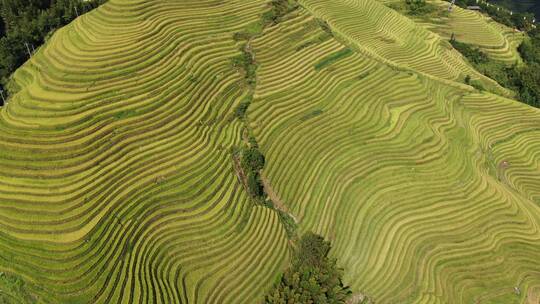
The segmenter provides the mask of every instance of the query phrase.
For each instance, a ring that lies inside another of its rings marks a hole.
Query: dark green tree
[[[253,147],[251,147],[243,150],[242,155],[242,161],[241,163],[243,168],[247,171],[257,171],[262,170],[265,164],[265,159],[262,153],[257,149]]]
[[[254,197],[259,198],[264,196],[264,190],[262,182],[258,173],[254,172],[249,172],[247,176],[247,181],[250,193],[254,196]]]
[[[320,304],[324,303],[339,304],[344,303],[351,293],[348,287],[343,285],[341,278],[342,274],[342,269],[337,268],[336,260],[328,257],[328,254],[331,248],[330,243],[324,240],[324,238],[313,233],[306,233],[299,241],[298,247],[293,255],[290,268],[285,271],[280,280],[273,288],[266,297],[266,303],[276,304],[279,303],[307,303]]]

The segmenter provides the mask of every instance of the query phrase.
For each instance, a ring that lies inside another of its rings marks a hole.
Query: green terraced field
[[[241,72],[230,61],[241,53],[241,42],[234,41],[233,35],[253,26],[269,8],[266,0],[112,0],[60,30],[13,77],[17,92],[0,112],[0,301],[20,303],[259,303],[287,265],[292,245],[276,211],[253,203],[235,172],[231,150],[243,143],[244,123],[234,117],[235,108],[251,93]],[[333,242],[331,254],[345,270],[344,280],[355,293],[363,293],[376,303],[540,303],[540,110],[507,98],[512,94],[476,71],[448,43],[444,30],[436,30],[398,13],[377,0],[300,0],[301,7],[251,40],[249,46],[258,66],[253,101],[247,110],[246,123],[267,158],[263,173],[274,193],[298,221],[299,231],[315,231]],[[459,9],[449,23],[463,38],[492,49],[503,58],[515,59],[515,45],[490,22]],[[461,83],[467,74],[480,81],[494,93],[481,92]],[[319,20],[327,21],[335,36],[325,35]],[[483,24],[469,36],[468,24]]]

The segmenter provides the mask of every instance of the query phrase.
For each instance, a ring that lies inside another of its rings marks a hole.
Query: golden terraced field
[[[243,123],[231,118],[238,104],[249,94],[240,71],[230,61],[241,53],[233,35],[258,21],[269,6],[266,0],[112,0],[61,29],[13,76],[18,91],[0,113],[0,298],[12,303],[260,303],[289,261],[291,244],[276,211],[253,203],[235,173],[230,150],[242,143]],[[365,294],[376,303],[540,303],[540,111],[508,98],[510,93],[476,71],[448,43],[445,33],[413,20],[375,0],[300,0],[301,7],[251,41],[251,48],[258,66],[254,99],[247,111],[247,122],[267,160],[263,174],[279,198],[297,219],[300,232],[315,231],[333,242],[331,254],[345,270],[344,279],[354,292]],[[499,26],[459,9],[448,22],[458,34],[493,49],[493,56],[515,60],[515,44],[495,29]],[[461,82],[469,74],[500,95],[477,91]],[[490,37],[461,30],[476,22],[494,30]],[[317,19],[326,21],[335,35],[326,37]]]

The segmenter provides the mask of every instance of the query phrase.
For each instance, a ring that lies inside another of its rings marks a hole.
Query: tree
[[[351,293],[349,288],[343,285],[341,278],[342,270],[337,267],[336,260],[327,257],[331,247],[329,242],[325,241],[323,237],[313,233],[306,233],[301,238],[292,258],[291,265],[283,274],[279,281],[269,293],[266,297],[266,303],[276,304],[279,303],[344,303]]]
[[[247,171],[260,171],[258,170],[264,169],[263,168],[265,164],[265,159],[261,152],[257,149],[253,147],[249,148],[247,148],[243,150],[242,157],[242,167]]]
[[[252,196],[259,198],[264,196],[264,188],[259,174],[255,172],[249,172],[247,175],[247,180],[249,191],[250,191]]]

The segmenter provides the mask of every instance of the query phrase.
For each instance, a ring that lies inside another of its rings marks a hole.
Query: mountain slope
[[[243,124],[232,117],[236,107],[250,93],[241,73],[230,61],[241,53],[242,43],[234,40],[233,35],[253,26],[269,8],[267,1],[219,1],[112,0],[57,32],[14,77],[19,91],[0,112],[0,252],[0,270],[21,281],[27,297],[43,303],[259,303],[286,264],[291,247],[276,211],[253,204],[234,171],[231,150],[242,143]],[[267,158],[263,174],[277,196],[297,219],[300,231],[316,231],[332,241],[332,255],[345,270],[345,283],[378,303],[535,303],[540,294],[540,111],[507,98],[511,94],[476,71],[440,36],[375,0],[301,0],[301,6],[276,25],[266,27],[249,45],[257,63],[255,97],[247,111],[247,124]],[[502,95],[479,92],[459,81],[469,74]],[[326,20],[334,34],[329,36],[319,25]]]
[[[475,301],[518,303],[526,301],[525,295],[516,296],[514,286],[534,289],[539,284],[538,267],[533,261],[539,260],[539,167],[540,147],[537,140],[540,131],[538,110],[493,95],[483,94],[387,66],[371,58],[357,54],[343,59],[319,72],[313,68],[319,61],[344,47],[339,42],[329,41],[297,51],[297,46],[321,34],[315,31],[300,36],[312,21],[307,13],[270,31],[254,44],[260,66],[257,96],[248,114],[258,140],[268,159],[267,175],[274,185],[274,189],[300,220],[302,229],[316,231],[330,238],[335,246],[333,252],[346,270],[346,282],[380,303],[467,303]],[[318,1],[320,6],[330,3],[337,10],[335,1]],[[349,18],[351,23],[363,18]]]
[[[492,59],[510,64],[510,65],[521,61],[517,48],[523,40],[524,34],[507,27],[494,21],[489,17],[479,12],[471,10],[463,9],[458,6],[453,6],[451,11],[448,10],[450,3],[446,1],[436,0],[429,0],[428,5],[435,10],[427,15],[409,15],[402,0],[386,0],[381,2],[392,8],[397,8],[417,23],[447,40],[450,40],[453,34],[455,39],[478,46],[482,51],[489,55]]]
[[[251,303],[262,295],[286,262],[286,237],[275,213],[263,207],[253,206],[234,174],[229,149],[240,141],[241,124],[227,118],[244,93],[240,75],[229,65],[229,58],[239,54],[231,35],[266,9],[263,2],[231,1],[219,4],[215,1],[110,1],[110,2],[59,31],[14,77],[21,89],[1,112],[0,139],[2,178],[0,189],[2,271],[18,275],[38,302],[53,303],[177,302],[192,303]]]

